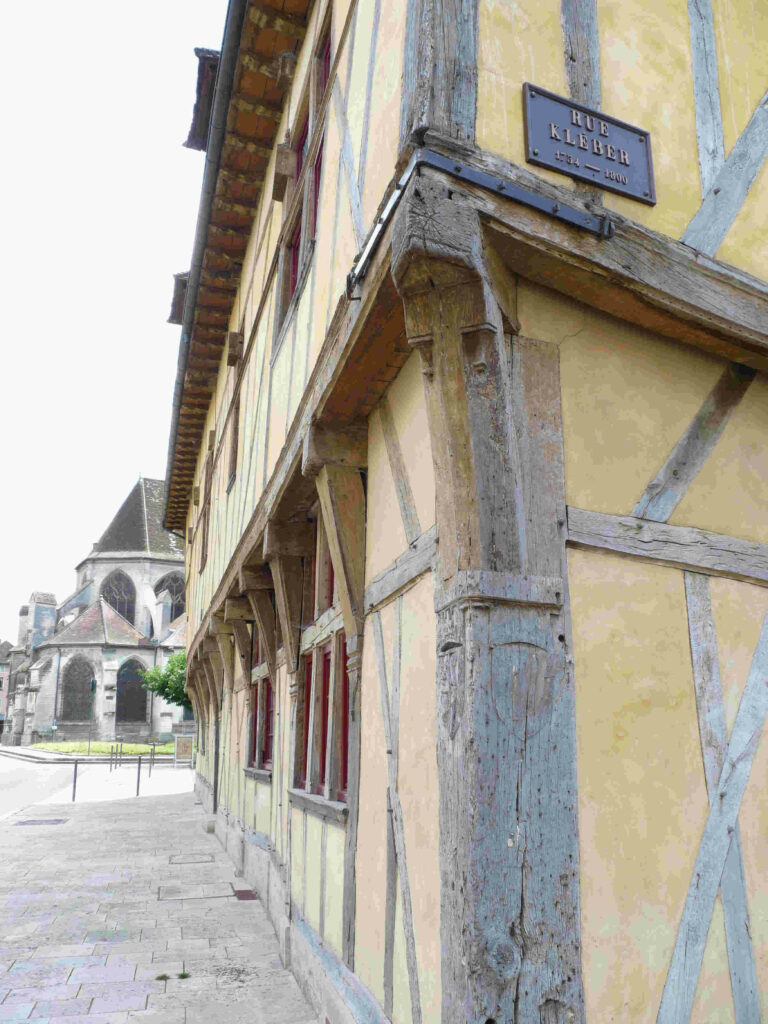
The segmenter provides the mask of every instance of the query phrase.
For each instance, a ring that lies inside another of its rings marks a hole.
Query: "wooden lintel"
[[[333,425],[317,423],[311,425],[304,438],[302,457],[302,474],[312,479],[324,465],[329,465],[360,469],[366,468],[368,459],[368,423],[352,423],[341,425]]]
[[[253,616],[251,607],[249,601],[244,598],[226,598],[224,606],[224,621],[233,625],[235,621],[252,620]]]
[[[269,561],[274,580],[274,567],[270,564],[275,555],[298,556],[311,556],[314,550],[315,539],[314,524],[308,521],[299,523],[279,522],[272,520],[267,525],[264,533],[263,548],[263,556],[265,561]]]

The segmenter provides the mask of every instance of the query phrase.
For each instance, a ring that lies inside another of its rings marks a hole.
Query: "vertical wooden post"
[[[343,959],[349,968],[354,969],[356,897],[356,854],[359,808],[361,721],[361,695],[360,691],[364,616],[365,535],[366,509],[360,470],[367,465],[367,433],[358,423],[334,428],[313,426],[307,436],[304,447],[303,470],[306,476],[316,476],[316,485],[342,609],[346,639],[349,721],[347,802],[349,811],[346,825],[342,922]]]
[[[581,963],[574,701],[565,577],[565,503],[558,356],[555,346],[509,337],[485,270],[479,220],[460,195],[422,177],[409,185],[393,222],[393,275],[404,303],[408,338],[421,354],[438,489],[439,568],[436,575],[438,768],[439,786],[443,1024],[510,1020],[552,1024],[578,1024],[585,1019]]]

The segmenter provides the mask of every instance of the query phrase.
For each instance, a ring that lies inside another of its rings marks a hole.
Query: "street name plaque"
[[[650,133],[605,114],[526,83],[523,87],[526,159],[530,162],[649,205],[656,203],[652,161]]]

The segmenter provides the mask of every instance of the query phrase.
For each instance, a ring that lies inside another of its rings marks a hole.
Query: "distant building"
[[[7,699],[10,676],[10,657],[9,653],[12,647],[11,643],[3,640],[0,644],[0,737],[5,727]]]
[[[76,591],[59,604],[52,593],[35,592],[20,610],[18,644],[5,653],[11,682],[4,683],[1,700],[8,702],[5,725],[1,742],[14,745],[28,744],[53,735],[59,740],[91,738],[135,740],[170,736],[183,720],[183,709],[171,705],[143,689],[141,672],[163,662],[185,646],[186,628],[183,550],[181,539],[161,526],[163,481],[142,479],[135,486],[98,542],[77,568]]]

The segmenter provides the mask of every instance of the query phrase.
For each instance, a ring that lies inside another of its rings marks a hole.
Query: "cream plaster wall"
[[[378,412],[374,412],[369,419],[368,444],[366,559],[366,583],[393,562],[408,547]]]
[[[324,940],[330,944],[338,955],[342,954],[343,933],[342,918],[344,878],[344,863],[345,829],[327,824],[326,846],[324,924]]]
[[[708,808],[699,741],[690,656],[683,576],[679,571],[594,552],[570,551],[568,559],[573,621],[577,719],[583,958],[588,1020],[651,1024],[655,1021],[678,926]],[[705,965],[703,983],[710,984]]]

